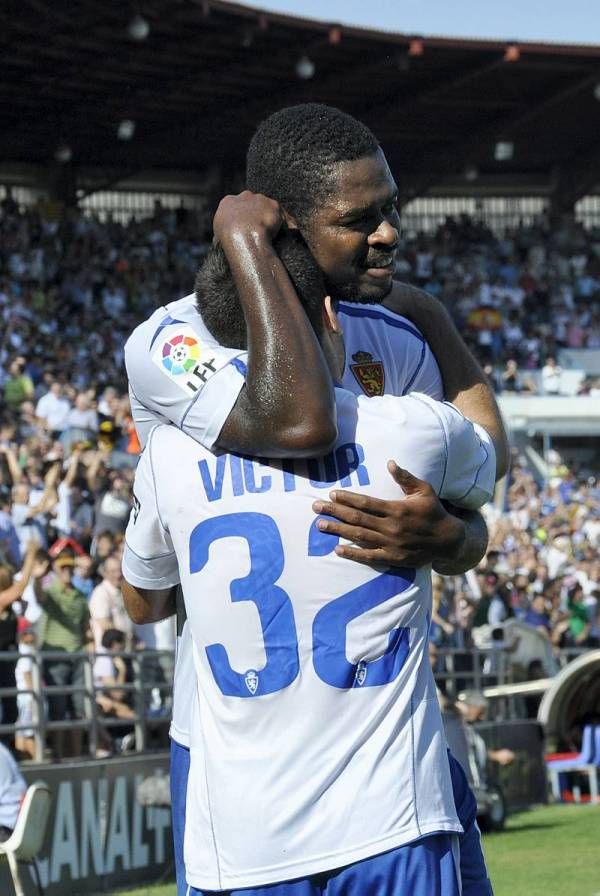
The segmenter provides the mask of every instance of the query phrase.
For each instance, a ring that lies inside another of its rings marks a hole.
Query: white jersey
[[[396,500],[401,492],[385,467],[389,456],[431,484],[441,497],[461,506],[478,507],[490,497],[494,488],[495,454],[488,434],[477,430],[453,407],[416,394],[368,399],[337,389],[338,442],[331,455],[306,461],[265,461],[211,453],[170,425],[153,430],[135,475],[136,508],[127,527],[123,571],[126,579],[139,588],[161,588],[182,584],[195,669],[184,851],[188,884],[210,890],[251,887],[304,876],[358,861],[435,832],[459,832],[440,715],[427,650],[431,605],[431,568],[375,569],[337,557],[337,537],[319,531],[311,504],[335,486]]]
[[[245,381],[247,352],[224,348],[217,343],[203,323],[195,307],[195,296],[191,294],[157,310],[133,332],[125,347],[125,359],[128,373],[133,416],[142,446],[155,423],[170,421],[207,448],[213,448]],[[347,360],[342,386],[349,391],[370,396],[403,395],[412,389],[442,400],[443,388],[439,367],[424,338],[410,321],[381,306],[339,302],[338,317],[343,328]],[[193,691],[192,656],[183,613],[178,611],[178,633],[175,669],[171,736],[181,745],[188,746]],[[178,364],[173,364],[172,353],[178,346]],[[195,373],[197,361],[204,365]]]

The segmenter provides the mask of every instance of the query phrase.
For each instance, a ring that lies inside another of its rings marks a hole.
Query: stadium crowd
[[[494,235],[490,229],[467,216],[447,219],[434,233],[405,237],[396,267],[398,278],[414,282],[444,302],[470,346],[486,370],[495,390],[555,394],[561,391],[561,371],[555,357],[561,348],[600,348],[600,232],[571,221],[552,227],[543,219],[534,224],[507,230],[502,237]],[[580,389],[585,394],[600,387],[596,380],[585,380]],[[542,377],[536,381],[530,371],[542,370]]]
[[[103,223],[73,208],[63,212],[51,205],[23,211],[9,198],[0,203],[0,396],[0,688],[19,687],[19,700],[2,696],[2,724],[31,721],[32,651],[53,651],[42,667],[46,685],[83,685],[83,663],[67,660],[65,655],[84,650],[99,653],[94,664],[98,716],[123,722],[121,729],[99,729],[99,753],[108,754],[134,714],[131,696],[132,665],[120,652],[173,647],[172,625],[134,627],[125,613],[120,588],[123,539],[131,504],[131,488],[139,447],[127,396],[122,346],[134,326],[153,308],[189,292],[207,243],[198,240],[194,216],[184,210],[170,211],[157,205],[153,216],[124,226],[109,220]],[[541,225],[518,228],[501,239],[470,219],[448,220],[435,234],[403,239],[397,275],[429,290],[447,304],[478,355],[503,389],[522,388],[521,374],[551,361],[562,346],[600,348],[600,238],[575,225],[550,232]],[[558,462],[544,485],[515,460],[504,513],[489,509],[490,548],[475,577],[436,580],[432,640],[435,646],[463,648],[479,642],[477,633],[515,616],[540,630],[554,648],[600,646],[599,486]],[[84,713],[82,692],[70,698],[54,693],[46,700],[50,720]],[[32,732],[25,726],[15,742],[22,756],[32,755]],[[169,668],[154,662],[155,682],[167,681]],[[59,731],[50,744],[56,756],[63,752]],[[1,653],[18,650],[19,660],[1,661]],[[158,689],[156,710],[169,710]],[[514,384],[500,368],[514,366]],[[551,371],[544,380],[546,392],[553,391]]]

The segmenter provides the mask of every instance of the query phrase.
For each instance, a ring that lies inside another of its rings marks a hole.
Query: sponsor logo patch
[[[167,376],[187,393],[193,395],[198,392],[211,376],[228,363],[228,358],[221,356],[212,349],[201,344],[191,327],[184,326],[178,328],[175,333],[171,333],[169,337],[157,341],[152,357],[153,362]]]
[[[380,361],[375,361],[370,353],[363,351],[358,351],[351,357],[355,363],[350,365],[353,375],[365,393],[369,397],[380,396],[384,396],[385,377],[384,364]]]

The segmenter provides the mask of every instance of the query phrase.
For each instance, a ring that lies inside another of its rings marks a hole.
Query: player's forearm
[[[268,238],[257,233],[230,234],[223,244],[245,314],[248,342],[248,355],[246,385],[218,440],[219,447],[271,456],[296,456],[322,453],[330,449],[337,435],[332,380],[316,336],[301,305],[284,266]]]
[[[459,509],[446,505],[446,509],[450,512],[451,518],[448,522],[455,532],[455,541],[448,540],[445,556],[440,556],[433,562],[433,567],[436,572],[443,575],[459,575],[473,568],[481,561],[487,549],[488,541],[488,530],[483,516],[477,511]]]
[[[122,590],[125,607],[130,617],[135,624],[145,624],[158,622],[173,615],[176,611],[175,602],[175,588],[159,589],[140,589],[124,580]]]
[[[396,289],[386,303],[393,310],[411,320],[421,331],[437,360],[442,377],[445,397],[450,401],[469,419],[485,428],[492,439],[496,453],[496,478],[500,479],[507,473],[509,462],[509,448],[508,439],[494,394],[480,366],[467,347],[446,310],[437,299],[420,290],[403,286]]]

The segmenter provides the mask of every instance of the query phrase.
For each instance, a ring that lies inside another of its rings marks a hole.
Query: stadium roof
[[[415,195],[441,183],[508,183],[550,189],[561,177],[564,188],[580,195],[600,178],[600,47],[427,38],[339,26],[271,13],[219,0],[143,0],[136,4],[99,3],[94,0],[23,0],[0,6],[2,53],[0,65],[0,164],[14,162],[52,166],[58,146],[70,147],[73,166],[125,173],[162,169],[196,172],[220,163],[226,169],[241,169],[249,137],[260,120],[280,106],[314,100],[340,106],[368,123],[380,139],[405,195]],[[136,11],[150,27],[146,39],[133,40],[128,30]],[[117,128],[124,119],[136,122],[132,140],[118,140]]]

